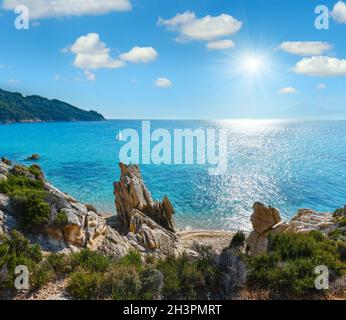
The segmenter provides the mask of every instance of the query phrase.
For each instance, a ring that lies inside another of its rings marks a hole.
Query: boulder
[[[326,212],[316,212],[312,210],[308,209],[300,209],[291,221],[287,230],[288,232],[301,233],[307,233],[314,230],[319,231],[325,234],[327,234],[331,231],[335,229],[335,221],[332,213]]]
[[[131,214],[130,229],[131,237],[135,236],[136,242],[146,250],[155,251],[158,256],[171,255],[178,254],[180,249],[178,246],[178,238],[176,234],[172,232],[167,230],[161,226],[153,220],[139,211],[134,208]]]
[[[173,216],[174,212],[173,206],[167,197],[164,198],[162,202],[154,201],[150,192],[145,185],[138,166],[136,165],[127,165],[120,163],[121,175],[119,182],[114,183],[114,193],[116,198],[115,202],[118,216],[126,232],[130,231],[131,216],[134,208],[139,211],[156,222],[164,228],[175,233],[175,225]]]
[[[40,155],[38,154],[32,154],[32,155],[26,158],[25,161],[36,161],[40,159]]]
[[[270,207],[271,206],[267,207],[263,204],[259,202],[256,202],[253,206],[254,211],[251,217],[251,221],[253,226],[253,228],[257,233],[261,234],[269,230],[274,226],[280,222],[281,222],[281,218],[278,209]]]

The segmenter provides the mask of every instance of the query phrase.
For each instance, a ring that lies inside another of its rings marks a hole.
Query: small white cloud
[[[77,39],[73,45],[67,49],[75,55],[74,65],[79,68],[87,70],[91,69],[110,68],[119,68],[125,66],[125,64],[122,60],[114,59],[110,56],[110,50],[100,39],[99,34],[95,33],[90,33],[85,36],[82,36]]]
[[[294,94],[298,93],[298,90],[293,87],[285,87],[281,89],[277,92],[280,94]]]
[[[207,44],[207,48],[210,50],[220,50],[229,49],[235,47],[235,45],[234,41],[226,39],[227,40],[219,40],[210,42]]]
[[[3,9],[12,11],[19,5],[24,5],[28,7],[30,12],[30,18],[34,20],[55,17],[75,16],[90,15],[97,15],[106,14],[115,11],[126,11],[131,10],[132,6],[130,0],[3,0],[2,7]]]
[[[167,78],[165,77],[162,77],[158,78],[155,82],[155,86],[164,88],[168,88],[172,87],[173,83]]]
[[[157,59],[158,55],[157,51],[154,48],[150,47],[133,47],[129,52],[121,54],[119,57],[121,60],[134,63],[148,63],[153,61]]]
[[[346,24],[346,3],[342,1],[338,1],[334,6],[333,10],[331,14],[331,15],[335,21],[341,23]]]
[[[292,70],[296,73],[305,75],[310,76],[327,77],[334,76],[346,76],[346,60],[340,59],[324,56],[316,56],[318,57],[304,58],[298,62]]]
[[[87,79],[87,80],[92,81],[96,80],[96,78],[95,74],[89,71],[90,70],[86,70],[85,69],[84,74]]]
[[[16,84],[20,82],[20,80],[13,78],[12,78],[7,81],[11,84]]]
[[[319,84],[315,87],[319,90],[327,89],[325,88],[327,87],[326,84],[320,83],[322,84]]]
[[[291,54],[303,56],[313,56],[320,55],[332,49],[333,47],[332,45],[326,42],[301,41],[295,41],[293,42],[288,41],[284,42],[279,45],[278,49],[286,52]]]
[[[57,74],[54,76],[54,80],[58,81],[61,80],[61,76]]]
[[[199,19],[193,12],[188,11],[177,15],[170,19],[164,20],[166,19],[159,18],[158,23],[159,26],[164,26],[171,31],[178,32],[179,36],[176,40],[184,42],[196,40],[209,41],[215,40],[223,37],[232,35],[238,32],[242,26],[242,22],[227,14],[223,14],[214,17],[209,15]]]

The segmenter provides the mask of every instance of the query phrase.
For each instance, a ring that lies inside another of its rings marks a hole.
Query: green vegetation
[[[0,283],[0,288],[13,288],[16,276],[15,273],[15,268],[20,265],[28,266],[30,277],[29,275],[30,287],[33,289],[38,288],[48,280],[50,276],[47,266],[44,262],[40,247],[37,245],[31,245],[18,231],[13,231],[8,239],[7,237],[0,245],[0,269],[6,268],[7,270],[8,277],[1,282]]]
[[[315,285],[316,274],[314,272],[316,266],[323,265],[328,267],[331,281],[341,274],[343,266],[341,259],[340,251],[334,241],[330,240],[318,232],[314,231],[307,234],[295,234],[283,233],[269,238],[269,252],[261,256],[253,258],[248,258],[249,273],[247,281],[250,288],[256,288],[269,290],[275,295],[287,297],[301,297],[316,294]]]
[[[231,241],[230,247],[235,249],[238,250],[243,247],[244,247],[246,238],[246,236],[243,231],[238,231],[233,237]]]
[[[55,226],[62,228],[68,224],[68,219],[67,214],[64,210],[60,210],[62,211],[59,211],[55,218],[54,223]]]
[[[48,222],[50,211],[50,205],[45,201],[46,193],[42,180],[35,178],[41,176],[42,174],[40,170],[36,165],[29,168],[22,166],[16,166],[11,169],[6,181],[0,181],[0,192],[7,194],[11,198],[13,206],[20,215],[19,219],[22,229],[33,231]],[[32,174],[34,178],[30,177]]]
[[[57,100],[51,100],[35,95],[25,97],[19,93],[14,93],[3,90],[0,89],[0,123],[32,121],[99,121],[104,120],[103,116],[95,111],[85,111],[64,102]]]

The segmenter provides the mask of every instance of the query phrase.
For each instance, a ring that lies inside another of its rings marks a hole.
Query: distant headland
[[[35,122],[71,121],[104,121],[105,119],[102,115],[95,111],[86,111],[64,102],[54,99],[51,100],[37,95],[26,96],[26,97],[19,93],[14,93],[0,89],[0,123]]]

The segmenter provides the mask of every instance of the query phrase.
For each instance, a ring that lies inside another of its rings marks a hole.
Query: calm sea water
[[[306,121],[240,120],[238,121],[151,121],[152,128],[180,129],[189,128],[229,128],[228,172],[222,176],[208,176],[208,166],[192,165],[142,165],[142,174],[155,199],[161,199],[164,195],[168,195],[176,210],[176,219],[179,227],[186,227],[216,229],[250,229],[249,219],[254,201],[261,201],[279,208],[286,221],[300,208],[312,208],[318,210],[332,210],[346,204],[346,121]],[[117,142],[115,138],[118,131],[127,128],[141,129],[141,121],[116,121],[81,123],[45,123],[0,125],[0,154],[16,161],[24,163],[23,159],[33,153],[39,153],[42,157],[39,163],[45,171],[47,178],[59,188],[86,203],[92,203],[101,211],[115,213],[112,183],[119,179],[118,154],[123,142]]]

